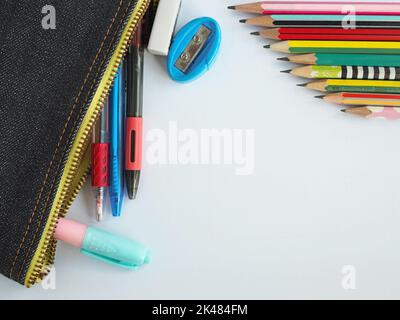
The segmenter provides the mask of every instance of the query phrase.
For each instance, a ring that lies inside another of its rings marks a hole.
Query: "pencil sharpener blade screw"
[[[193,42],[196,44],[200,44],[202,43],[202,39],[199,35],[195,35],[193,39]]]
[[[182,53],[180,57],[182,61],[186,62],[190,60],[190,56],[185,52],[183,53]]]

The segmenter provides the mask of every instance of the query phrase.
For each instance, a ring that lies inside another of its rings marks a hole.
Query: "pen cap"
[[[97,228],[89,227],[88,226],[86,234],[81,247],[81,252],[87,255],[108,263],[114,265],[131,269],[136,269],[145,264],[150,263],[151,258],[149,249],[140,243],[113,234]]]

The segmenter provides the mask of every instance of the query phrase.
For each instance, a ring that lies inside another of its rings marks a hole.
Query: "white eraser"
[[[167,56],[168,54],[175,28],[181,5],[181,0],[160,0],[157,11],[154,21],[147,49],[151,53],[155,55]]]

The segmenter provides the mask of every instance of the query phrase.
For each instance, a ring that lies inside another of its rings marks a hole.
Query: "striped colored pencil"
[[[278,58],[278,60],[291,62],[293,63],[311,65],[318,65],[327,66],[331,65],[366,66],[371,66],[400,67],[400,55],[386,55],[364,54],[338,54],[316,53],[311,54],[295,55],[287,57]]]
[[[295,40],[289,40],[275,43],[264,47],[269,48],[275,51],[287,53],[336,53],[381,54],[400,54],[400,42],[378,42],[356,41],[317,41]]]
[[[348,79],[371,80],[400,80],[400,67],[374,67],[352,66],[317,66],[314,65],[310,66],[304,66],[289,70],[281,71],[284,73],[289,73],[293,75],[305,78],[312,79]]]
[[[400,94],[382,94],[360,93],[343,92],[339,93],[334,93],[326,95],[320,96],[315,97],[320,98],[326,101],[331,103],[344,105],[355,106],[362,106],[366,105],[377,106],[381,106],[400,107]]]
[[[265,27],[297,27],[309,26],[316,27],[338,27],[349,26],[346,24],[351,22],[343,19],[343,16],[339,15],[266,15],[247,19],[241,19],[240,22],[251,25]],[[360,28],[400,28],[400,16],[374,16],[367,15],[363,16],[354,16],[353,22],[355,27]]]
[[[312,40],[345,41],[400,41],[400,33],[400,29],[381,29],[384,30],[395,30],[399,31],[399,34],[397,35],[366,33],[361,34],[349,33],[340,33],[340,30],[347,31],[346,29],[332,28],[316,28],[314,29],[331,30],[339,30],[334,33],[321,33],[323,32],[316,33],[312,33],[312,28],[287,28],[285,29],[309,29],[304,32],[285,33],[280,30],[285,28],[271,28],[273,29],[267,29],[260,31],[250,33],[253,35],[260,36],[267,39],[276,40]],[[353,29],[356,30],[366,30],[371,31],[380,29]]]
[[[347,80],[330,79],[326,80],[320,80],[314,81],[304,84],[298,85],[300,86],[319,91],[324,92],[350,92],[373,93],[400,93],[400,82],[396,81],[386,81],[378,80],[380,81],[368,80]]]
[[[369,119],[375,119],[373,118],[388,120],[399,120],[400,118],[400,108],[396,107],[386,107],[366,106],[362,106],[364,107],[359,107],[351,108],[343,110],[342,111],[349,114],[353,114],[359,116]]]
[[[261,14],[334,14],[341,15],[348,14],[350,9],[351,10],[358,15],[372,14],[383,15],[395,15],[400,14],[400,4],[393,2],[355,2],[351,3],[347,2],[338,2],[320,1],[322,2],[300,1],[296,2],[290,1],[264,1],[260,2],[239,5],[229,6],[229,9],[237,10],[243,12]]]

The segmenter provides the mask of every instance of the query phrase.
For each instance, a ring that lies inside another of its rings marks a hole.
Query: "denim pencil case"
[[[42,279],[48,272],[54,261],[56,246],[53,234],[59,218],[64,217],[88,175],[90,164],[90,143],[91,133],[112,84],[114,77],[136,28],[144,15],[151,0],[53,0],[50,7],[47,1],[37,0],[2,0],[0,6],[0,178],[0,272],[5,276],[29,287]]]

